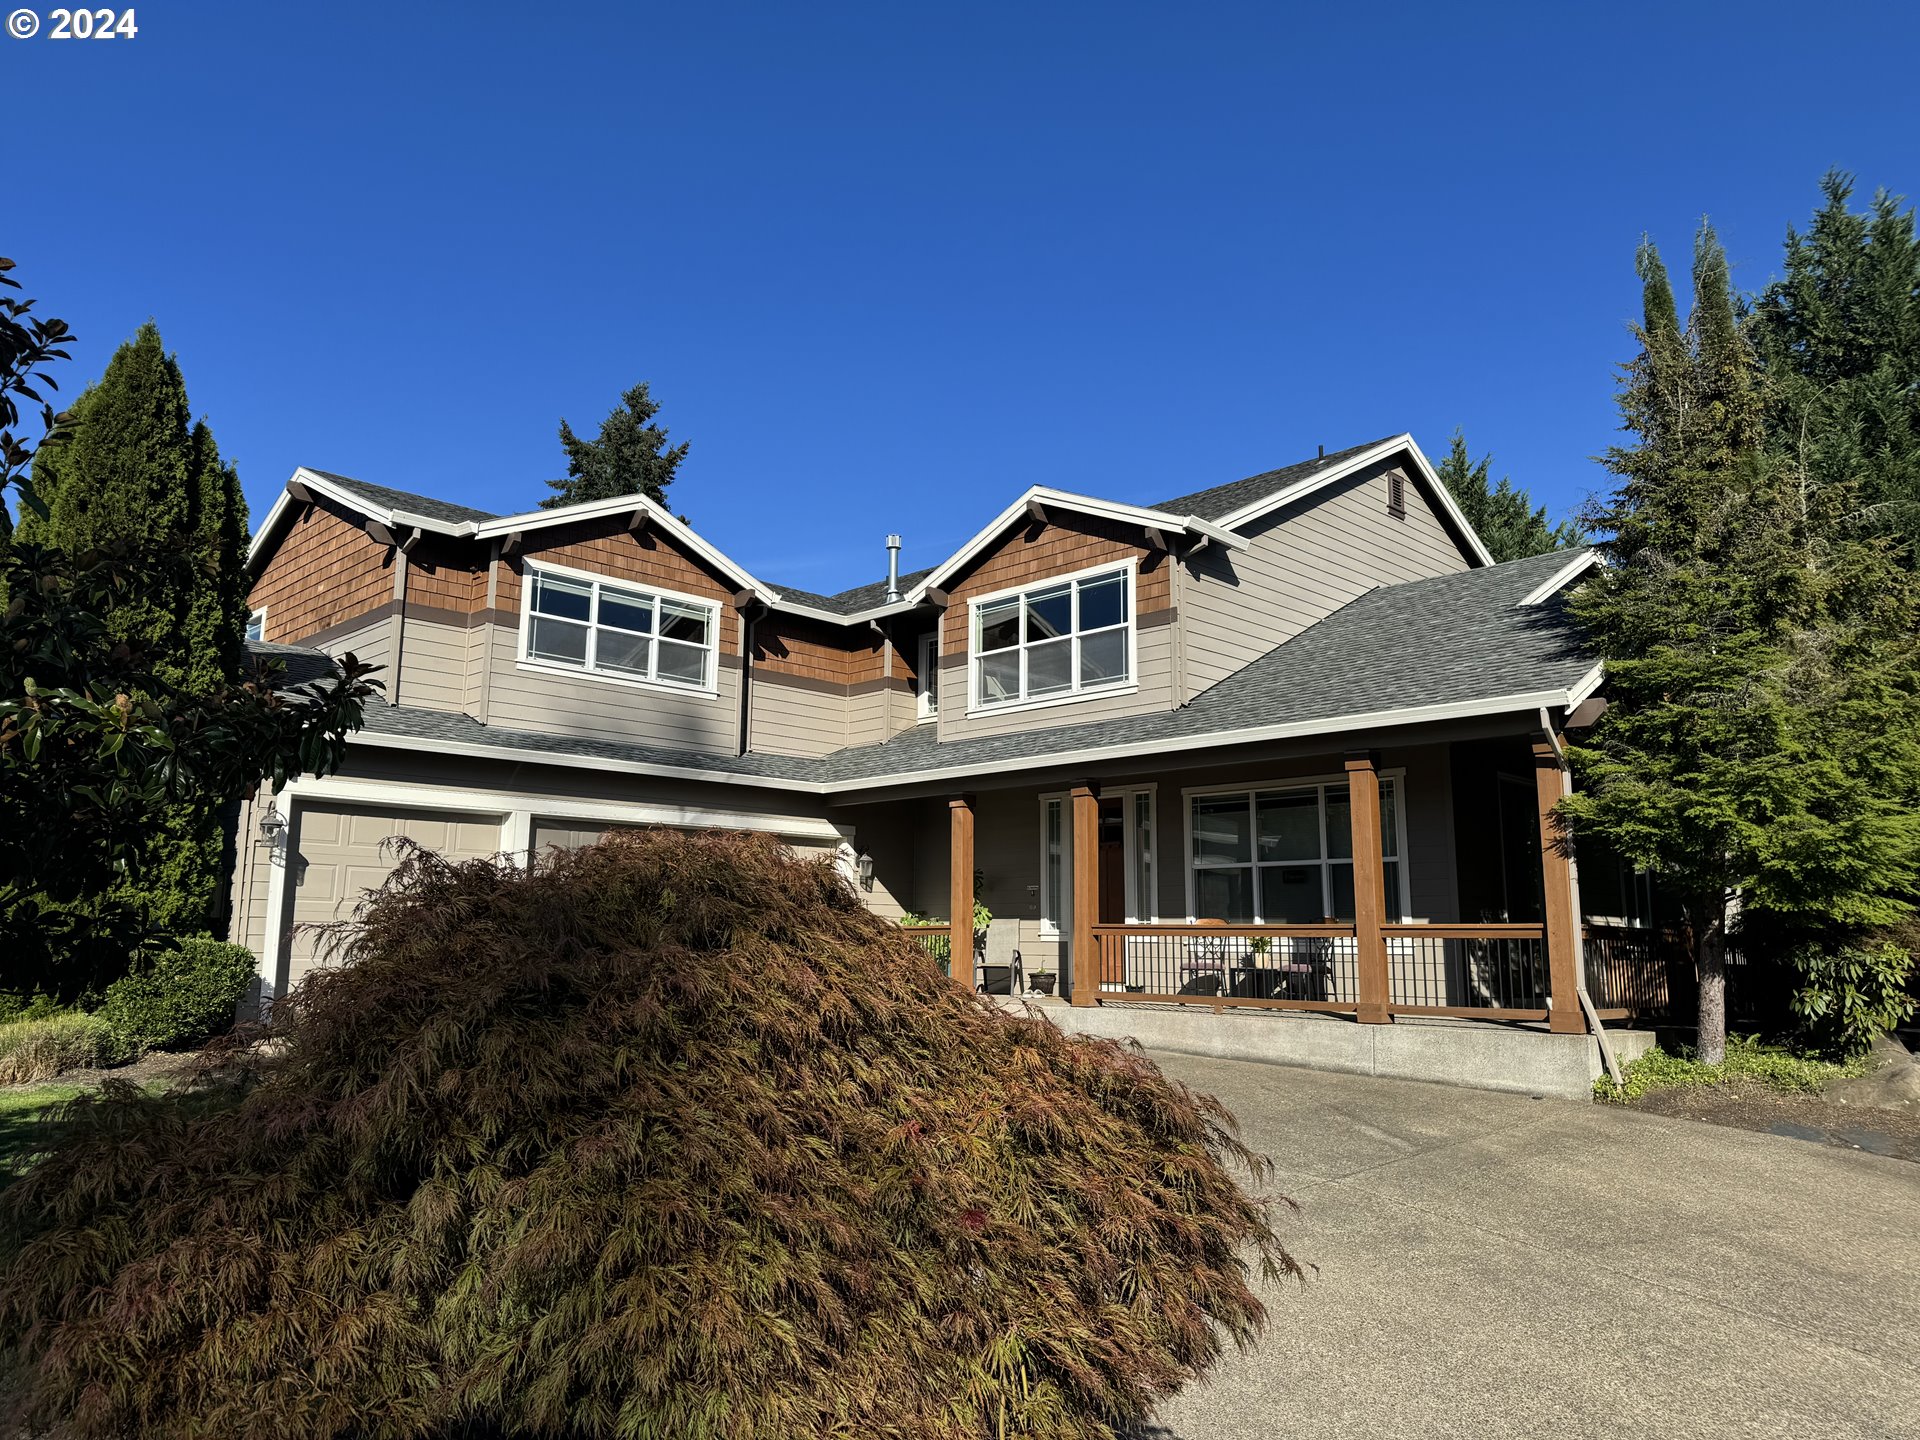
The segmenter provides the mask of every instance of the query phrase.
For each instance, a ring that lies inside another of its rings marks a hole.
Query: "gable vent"
[[[1405,477],[1397,472],[1390,472],[1387,477],[1387,512],[1391,518],[1406,519],[1405,489]]]

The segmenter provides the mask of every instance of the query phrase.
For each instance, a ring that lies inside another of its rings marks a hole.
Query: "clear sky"
[[[765,579],[829,591],[882,574],[884,533],[905,533],[907,566],[931,563],[1033,482],[1147,502],[1406,429],[1437,459],[1453,428],[1560,511],[1605,481],[1590,458],[1614,438],[1613,368],[1630,353],[1634,243],[1648,230],[1681,271],[1696,220],[1713,216],[1749,289],[1777,270],[1784,227],[1809,215],[1830,165],[1901,192],[1920,192],[1919,8],[1909,4],[1529,5],[724,4],[142,3],[133,40],[52,41],[44,1],[40,36],[0,42],[9,145],[0,239],[44,313],[65,317],[84,337],[62,380],[73,390],[149,315],[181,358],[193,402],[239,467],[257,515],[298,463],[504,511],[532,508],[560,468],[557,419],[590,433],[626,385],[648,378],[675,438],[693,442],[672,499],[706,535]]]

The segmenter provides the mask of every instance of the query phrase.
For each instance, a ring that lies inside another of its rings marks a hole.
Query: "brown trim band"
[[[396,603],[390,599],[371,609],[306,634],[291,637],[275,635],[270,643],[296,645],[320,648],[338,639],[391,617],[397,609]]]

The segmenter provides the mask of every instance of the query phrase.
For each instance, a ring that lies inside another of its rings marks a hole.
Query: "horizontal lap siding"
[[[468,628],[427,621],[409,615],[403,628],[400,702],[407,706],[461,713],[467,710],[471,636],[473,632]]]
[[[803,756],[819,756],[844,747],[848,742],[848,700],[845,694],[780,682],[779,676],[756,669],[752,681],[749,748],[755,752]]]
[[[729,584],[659,534],[630,535],[621,516],[603,520],[531,532],[525,552],[499,561],[495,569],[495,615],[487,689],[487,722],[499,727],[657,745],[723,755],[738,750],[740,619]],[[684,694],[524,669],[519,664],[519,629],[526,559],[603,575],[612,580],[662,588],[716,602],[718,609],[718,695]]]
[[[1187,699],[1197,694],[1367,591],[1388,584],[1462,571],[1470,564],[1415,481],[1405,484],[1406,518],[1397,520],[1387,514],[1387,469],[1381,469],[1329,487],[1262,519],[1243,531],[1253,543],[1246,551],[1231,551],[1210,547],[1198,556],[1181,582],[1179,622],[1184,632]]]
[[[392,601],[394,585],[391,549],[372,540],[360,519],[324,500],[304,510],[280,538],[249,592],[250,609],[267,609],[264,639],[276,643],[298,644],[317,633],[371,611]]]
[[[694,693],[681,695],[521,667],[518,661],[519,633],[504,626],[495,626],[487,721],[496,727],[648,744],[718,754],[733,753],[738,725],[738,669],[720,665],[717,697]]]
[[[373,678],[391,687],[393,679],[392,617],[388,615],[373,621],[363,628],[329,639],[320,648],[336,658],[351,654],[361,662],[383,667]]]
[[[942,741],[1045,728],[1173,708],[1175,698],[1172,680],[1172,626],[1164,624],[1141,625],[1142,617],[1162,615],[1171,607],[1171,563],[1163,553],[1147,548],[1136,528],[1063,512],[1058,523],[1017,522],[1000,542],[972,564],[949,589],[950,600],[942,622],[940,653],[955,662],[941,664],[939,686],[939,727]],[[970,644],[971,602],[974,598],[1109,564],[1117,566],[1138,560],[1135,589],[1138,688],[1132,693],[1004,714],[967,715],[967,658]]]

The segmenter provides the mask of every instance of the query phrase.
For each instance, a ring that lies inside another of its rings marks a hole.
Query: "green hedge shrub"
[[[339,966],[317,969],[272,1010],[271,1043],[231,1058],[247,1085],[154,1099],[121,1084],[68,1106],[63,1139],[0,1196],[0,1334],[20,1338],[15,1426],[81,1440],[207,1437],[734,1437],[738,1440],[981,1440],[989,1435],[1104,1440],[1258,1331],[1257,1274],[1299,1273],[1234,1172],[1254,1163],[1218,1103],[1164,1077],[1142,1052],[1009,1013],[942,977],[908,935],[864,910],[829,864],[801,862],[766,836],[626,832],[533,868],[412,853],[370,905]]]
[[[1914,1013],[1917,1004],[1907,989],[1916,959],[1904,946],[1890,941],[1870,941],[1827,949],[1810,947],[1792,957],[1802,982],[1789,1002],[1805,1031],[1808,1042],[1825,1054],[1844,1058],[1866,1052],[1878,1036],[1907,1021]]]
[[[43,1081],[73,1068],[108,1066],[123,1063],[129,1056],[129,1047],[112,1025],[99,1015],[71,1012],[43,1018],[17,1020],[0,1025],[0,1085]]]
[[[101,1014],[134,1053],[192,1048],[232,1027],[236,1010],[256,971],[255,956],[244,947],[203,937],[187,937],[144,968],[110,984]]]

